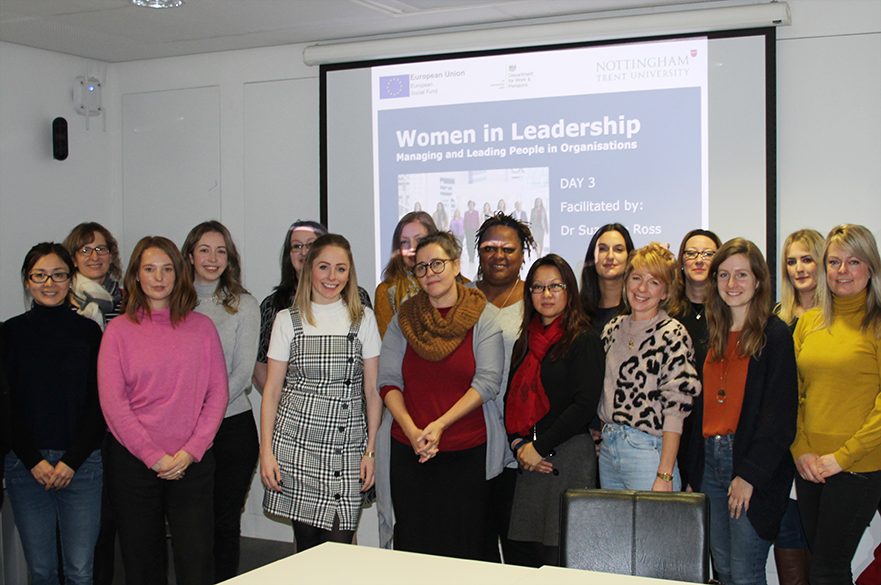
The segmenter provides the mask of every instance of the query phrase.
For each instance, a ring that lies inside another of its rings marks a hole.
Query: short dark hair
[[[517,219],[512,215],[499,211],[487,218],[477,230],[474,244],[477,249],[485,239],[487,232],[494,227],[507,227],[513,229],[516,233],[524,252],[529,256],[530,250],[537,250],[537,245],[529,227],[526,223]],[[478,265],[478,278],[482,276],[482,268]]]

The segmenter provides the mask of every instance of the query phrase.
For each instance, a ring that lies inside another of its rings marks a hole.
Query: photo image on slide
[[[458,239],[463,249],[461,260],[462,274],[472,280],[476,277],[478,262],[475,252],[475,236],[477,227],[490,215],[502,211],[529,224],[540,250],[525,257],[523,275],[539,256],[550,252],[551,240],[548,225],[547,205],[549,200],[549,167],[490,169],[406,174],[398,175],[397,220],[410,211],[421,209],[431,214],[438,229],[451,231]]]

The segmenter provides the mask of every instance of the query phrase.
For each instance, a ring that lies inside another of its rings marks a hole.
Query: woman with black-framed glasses
[[[28,565],[31,583],[58,583],[57,533],[60,537],[65,583],[91,584],[93,577],[93,555],[100,522],[103,469],[100,448],[105,428],[98,397],[97,380],[97,361],[102,332],[97,324],[73,311],[68,299],[74,264],[64,245],[42,242],[28,252],[21,271],[22,282],[34,305],[28,312],[6,322],[0,330],[0,355],[10,388],[12,452],[5,457],[6,485]]]
[[[524,313],[519,337],[514,347],[512,373],[506,397],[506,424],[510,446],[522,470],[517,476],[509,533],[511,540],[530,542],[534,545],[533,566],[558,565],[560,496],[566,489],[594,487],[598,461],[588,425],[595,415],[603,387],[605,357],[599,334],[593,330],[580,302],[575,275],[566,261],[553,253],[535,262],[528,273],[523,297]]]
[[[502,472],[505,444],[503,421],[497,409],[484,407],[499,393],[504,350],[501,331],[495,320],[495,313],[479,290],[466,288],[458,281],[460,248],[455,236],[443,231],[422,238],[416,248],[413,275],[418,279],[421,291],[403,304],[390,323],[383,340],[378,386],[388,409],[377,446],[377,479],[381,526],[394,526],[395,549],[479,560],[487,558],[485,541],[489,480]],[[392,501],[396,523],[389,518]]]

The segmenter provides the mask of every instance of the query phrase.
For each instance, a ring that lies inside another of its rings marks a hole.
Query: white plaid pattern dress
[[[282,493],[265,490],[263,508],[269,513],[327,530],[331,530],[335,516],[339,514],[341,530],[356,530],[361,508],[360,479],[360,464],[367,442],[367,429],[363,396],[363,369],[362,346],[358,336],[360,321],[351,324],[347,335],[305,335],[299,310],[292,308],[290,313],[294,331],[285,383],[279,403],[273,432],[272,449],[278,462],[282,478]]]

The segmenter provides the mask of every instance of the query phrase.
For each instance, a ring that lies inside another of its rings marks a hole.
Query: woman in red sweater
[[[466,288],[458,281],[460,248],[455,236],[445,231],[422,238],[417,247],[413,275],[418,279],[421,291],[403,304],[386,331],[380,356],[379,390],[392,417],[390,448],[379,455],[390,459],[390,489],[395,515],[395,549],[478,560],[487,558],[485,542],[489,479],[502,472],[505,442],[501,413],[491,400],[499,393],[504,350],[501,330],[495,319],[498,312],[479,290]],[[378,484],[379,505],[383,506],[383,485]]]

